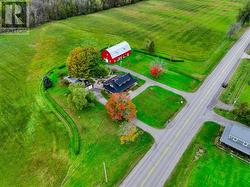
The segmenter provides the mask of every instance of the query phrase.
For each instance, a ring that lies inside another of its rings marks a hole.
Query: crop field
[[[74,48],[80,46],[95,46],[100,49],[126,39],[134,48],[144,48],[144,40],[148,38],[155,40],[157,53],[164,55],[174,55],[179,58],[188,59],[183,63],[177,63],[173,65],[178,72],[183,72],[192,77],[202,80],[216,63],[233,41],[225,37],[229,25],[234,22],[235,16],[243,1],[218,0],[149,0],[134,5],[105,11],[98,13],[76,17],[43,25],[31,30],[28,35],[0,35],[0,42],[0,141],[0,186],[60,186],[67,173],[70,163],[74,160],[69,153],[69,134],[63,124],[51,111],[40,92],[40,82],[43,75],[54,66],[64,63],[70,51]]]
[[[242,60],[242,61],[234,74],[232,78],[229,82],[229,86],[223,91],[219,99],[225,103],[232,105],[233,105],[235,109],[239,104],[243,103],[247,103],[249,108],[250,106],[250,60]],[[238,121],[246,125],[250,126],[250,124],[246,124],[246,122],[236,116],[234,112],[216,108],[215,110],[218,114],[235,121]]]
[[[140,94],[140,95],[133,99],[133,103],[136,105],[138,112],[136,117],[145,123],[153,127],[160,128],[164,128],[167,121],[171,119],[184,105],[185,104],[185,100],[180,96],[176,94],[159,87],[155,86],[147,88],[143,93]]]
[[[229,83],[229,85],[227,89],[225,89],[220,97],[220,99],[224,102],[228,104],[236,104],[247,102],[250,108],[250,60],[243,60],[236,71]]]
[[[218,137],[220,133],[220,125],[210,122],[206,122],[193,141],[183,155],[174,171],[171,176],[166,183],[164,187],[173,186],[187,187],[190,186],[242,186],[246,187],[250,185],[250,171],[249,173],[250,168],[249,164],[235,157],[230,155],[230,153],[220,149],[214,144],[216,137]]]
[[[95,33],[96,40],[107,37],[111,39],[104,47],[112,44],[113,41],[120,41],[117,36],[121,37],[126,40],[134,47],[139,49],[144,48],[145,39],[151,38],[156,43],[156,52],[168,56],[173,56],[188,60],[183,63],[176,64],[175,67],[178,71],[184,72],[202,80],[223,55],[233,41],[226,38],[226,34],[230,24],[234,22],[239,9],[244,1],[239,1],[221,0],[223,1],[211,0],[202,1],[194,0],[168,0],[164,1],[160,0],[152,0],[121,8],[114,9],[111,11],[105,11],[97,14],[89,15],[85,17],[76,17],[67,22],[63,22],[65,27],[76,28],[91,33]]]

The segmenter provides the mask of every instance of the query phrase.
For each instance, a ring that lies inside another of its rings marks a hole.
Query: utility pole
[[[107,184],[108,180],[106,168],[106,165],[104,161],[103,163],[103,167],[105,176],[105,181]]]

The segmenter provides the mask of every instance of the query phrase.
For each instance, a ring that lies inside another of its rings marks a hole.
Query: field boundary
[[[74,155],[78,155],[80,152],[80,140],[81,140],[77,126],[74,122],[73,120],[61,106],[45,91],[41,82],[40,86],[40,90],[41,94],[43,97],[47,102],[47,103],[51,108],[55,114],[59,119],[59,120],[63,122],[63,123],[67,130],[68,128],[70,139],[70,143],[69,147],[73,150],[70,151],[74,153]],[[49,73],[53,70],[57,68],[60,68],[60,66],[52,68],[50,71],[47,72]]]
[[[186,61],[182,59],[172,59],[168,57],[166,57],[162,55],[155,53],[150,53],[144,50],[139,49],[135,48],[132,48],[133,51],[145,54],[151,56],[157,57],[161,59],[167,60],[173,62],[182,62]]]

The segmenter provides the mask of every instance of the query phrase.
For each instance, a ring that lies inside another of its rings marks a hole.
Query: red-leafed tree
[[[136,113],[137,113],[136,107],[128,97],[123,93],[115,93],[117,94],[112,94],[110,98],[106,104],[105,107],[107,110],[112,120],[119,121],[130,121],[136,117]]]
[[[150,72],[151,76],[155,77],[153,78],[158,78],[164,71],[164,69],[162,65],[160,64],[156,64],[158,63],[154,64],[150,67]]]

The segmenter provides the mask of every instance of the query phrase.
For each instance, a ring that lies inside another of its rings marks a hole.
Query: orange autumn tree
[[[159,76],[165,72],[165,66],[164,62],[161,61],[161,60],[157,60],[153,62],[150,67],[150,72],[151,76],[152,76],[157,79],[158,77],[159,79]]]
[[[110,98],[106,104],[105,107],[106,108],[108,113],[112,120],[119,121],[130,121],[136,117],[136,113],[137,113],[136,107],[132,102],[129,97],[128,97],[123,93],[114,93],[116,94],[112,94]]]

